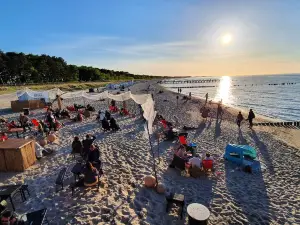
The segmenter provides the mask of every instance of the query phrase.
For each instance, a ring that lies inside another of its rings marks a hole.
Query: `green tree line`
[[[94,68],[94,67],[70,65],[61,57],[50,56],[45,54],[41,55],[28,54],[11,52],[4,52],[0,50],[0,84],[7,85],[34,83],[42,83],[78,81],[97,81],[120,80],[143,79],[151,79],[155,76],[141,75],[137,75],[122,71],[117,71],[105,69]]]

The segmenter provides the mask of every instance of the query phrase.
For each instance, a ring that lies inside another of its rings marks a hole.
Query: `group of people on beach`
[[[74,158],[77,153],[80,155],[85,163],[85,165],[82,171],[82,178],[74,185],[79,186],[93,186],[97,184],[98,184],[98,175],[100,171],[101,173],[101,167],[100,152],[99,147],[93,144],[93,143],[96,139],[95,135],[91,135],[87,134],[84,140],[80,141],[78,136],[75,136],[73,141],[72,144],[72,150],[71,154],[73,154]]]
[[[251,111],[249,111],[247,120],[249,121],[249,128],[252,129],[253,125],[253,120],[255,117],[255,115],[252,109],[249,110]],[[237,124],[240,129],[241,123],[244,119],[243,115],[242,115],[241,111],[240,111],[237,116],[236,121]]]
[[[114,131],[118,131],[120,128],[113,116],[112,117],[110,112],[106,110],[105,112],[101,110],[100,110],[97,117],[98,121],[102,124],[102,128],[104,131],[108,131],[110,130]]]

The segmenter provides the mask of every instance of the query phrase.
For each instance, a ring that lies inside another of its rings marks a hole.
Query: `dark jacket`
[[[113,118],[111,118],[110,121],[110,125],[111,129],[115,130],[119,130],[120,128],[118,124],[117,124],[115,119]]]
[[[253,120],[255,117],[255,115],[253,111],[249,111],[248,120]]]
[[[82,141],[83,149],[85,152],[88,152],[90,147],[96,138],[97,137],[93,136],[89,139],[86,139]]]
[[[105,114],[106,119],[109,120],[111,119],[111,115],[110,112],[106,111]]]
[[[81,154],[82,152],[82,143],[79,141],[73,141],[72,144],[72,154],[79,153]]]
[[[95,148],[95,149],[91,151],[91,150],[89,151],[88,156],[88,161],[91,162],[95,162],[99,161],[100,153],[99,149],[97,148]]]
[[[105,130],[109,130],[110,128],[110,126],[106,118],[105,117],[102,121],[102,128]]]
[[[237,119],[238,121],[242,121],[244,119],[242,114],[238,114]]]

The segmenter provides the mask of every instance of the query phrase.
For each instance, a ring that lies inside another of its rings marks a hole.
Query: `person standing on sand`
[[[220,102],[218,103],[217,112],[217,121],[220,115],[221,118],[222,119],[223,110],[222,109],[222,105],[221,107],[222,102]]]
[[[255,115],[252,109],[251,108],[248,115],[249,127],[250,128],[252,129],[253,125],[253,120],[255,117]]]
[[[205,105],[207,104],[208,100],[208,93],[206,93],[205,98],[206,98]]]
[[[237,120],[236,121],[239,128],[240,128],[240,127],[242,120],[244,120],[243,116],[240,111],[237,116]]]

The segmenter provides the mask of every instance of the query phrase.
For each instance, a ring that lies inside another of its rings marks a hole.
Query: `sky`
[[[6,52],[11,51],[38,54],[46,54],[63,57],[69,64],[86,65],[116,70],[123,70],[133,73],[166,76],[225,76],[294,73],[300,73],[300,0],[196,0],[90,0],[86,1],[78,0],[53,0],[49,1],[37,0],[0,0],[0,49]],[[223,35],[230,35],[232,39],[230,43],[226,44],[222,43]]]

